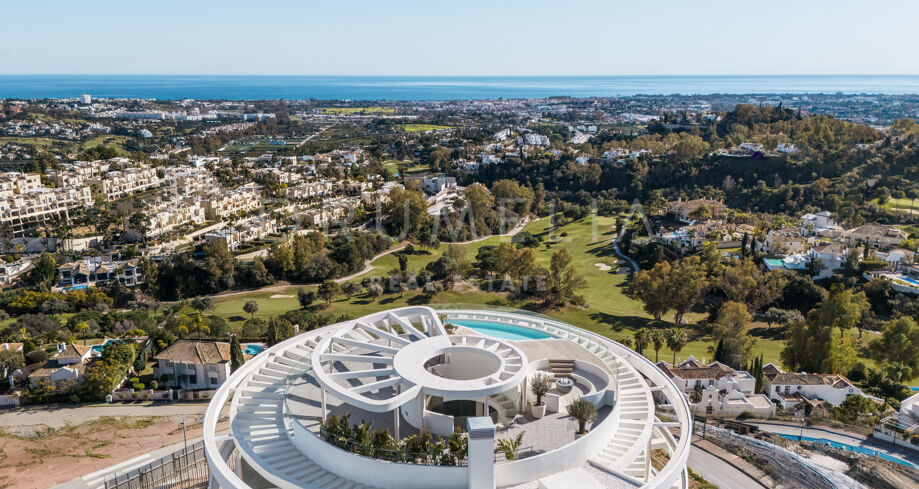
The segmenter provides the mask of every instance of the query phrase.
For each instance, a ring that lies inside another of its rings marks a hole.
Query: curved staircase
[[[283,489],[305,488],[312,489],[371,489],[370,486],[359,484],[330,472],[317,465],[298,449],[289,438],[284,414],[285,390],[290,375],[298,376],[308,368],[312,350],[320,338],[316,337],[277,353],[271,352],[265,364],[243,384],[237,390],[231,408],[233,437],[237,447],[243,457],[263,478]]]

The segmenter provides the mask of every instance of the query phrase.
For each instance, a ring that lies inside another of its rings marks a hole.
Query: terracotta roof
[[[221,363],[230,361],[230,344],[226,342],[203,342],[184,340],[180,340],[165,349],[154,357],[155,360],[165,360],[175,362],[194,364],[200,364]]]
[[[54,357],[56,359],[77,359],[82,358],[91,351],[92,347],[84,345],[76,345],[71,343],[61,352]]]
[[[774,364],[768,362],[763,368],[763,373],[764,377],[770,380],[776,375],[783,372],[783,370]]]
[[[770,381],[772,384],[787,385],[831,385],[835,388],[840,388],[851,387],[852,385],[846,378],[838,375],[824,374],[796,373],[792,373],[782,372],[775,375]]]
[[[692,359],[683,362],[677,367],[672,366],[664,362],[660,362],[658,366],[672,377],[678,377],[682,379],[718,379],[734,372],[732,368],[718,362],[714,362],[708,366],[704,366],[696,360]]]

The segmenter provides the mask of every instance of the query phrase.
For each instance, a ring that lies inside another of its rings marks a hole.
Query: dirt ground
[[[55,427],[36,425],[25,427],[6,426],[0,434],[0,488],[48,488],[81,476],[89,474],[160,448],[180,442],[184,439],[181,427],[182,415],[163,416],[108,416],[81,423]],[[187,437],[191,439],[202,436],[201,424],[195,424],[186,416],[189,423]],[[220,423],[218,430],[227,429],[227,423]]]

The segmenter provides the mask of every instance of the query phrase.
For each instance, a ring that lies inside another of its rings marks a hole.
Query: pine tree
[[[245,361],[241,347],[237,336],[233,334],[231,341],[231,349],[230,353],[231,357],[231,372],[235,372]]]

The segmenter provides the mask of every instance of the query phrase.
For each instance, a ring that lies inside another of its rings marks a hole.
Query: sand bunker
[[[296,297],[293,295],[279,294],[275,294],[270,297],[272,299],[285,299],[292,298]]]
[[[602,271],[609,271],[613,268],[611,266],[605,263],[595,263],[594,265]]]

